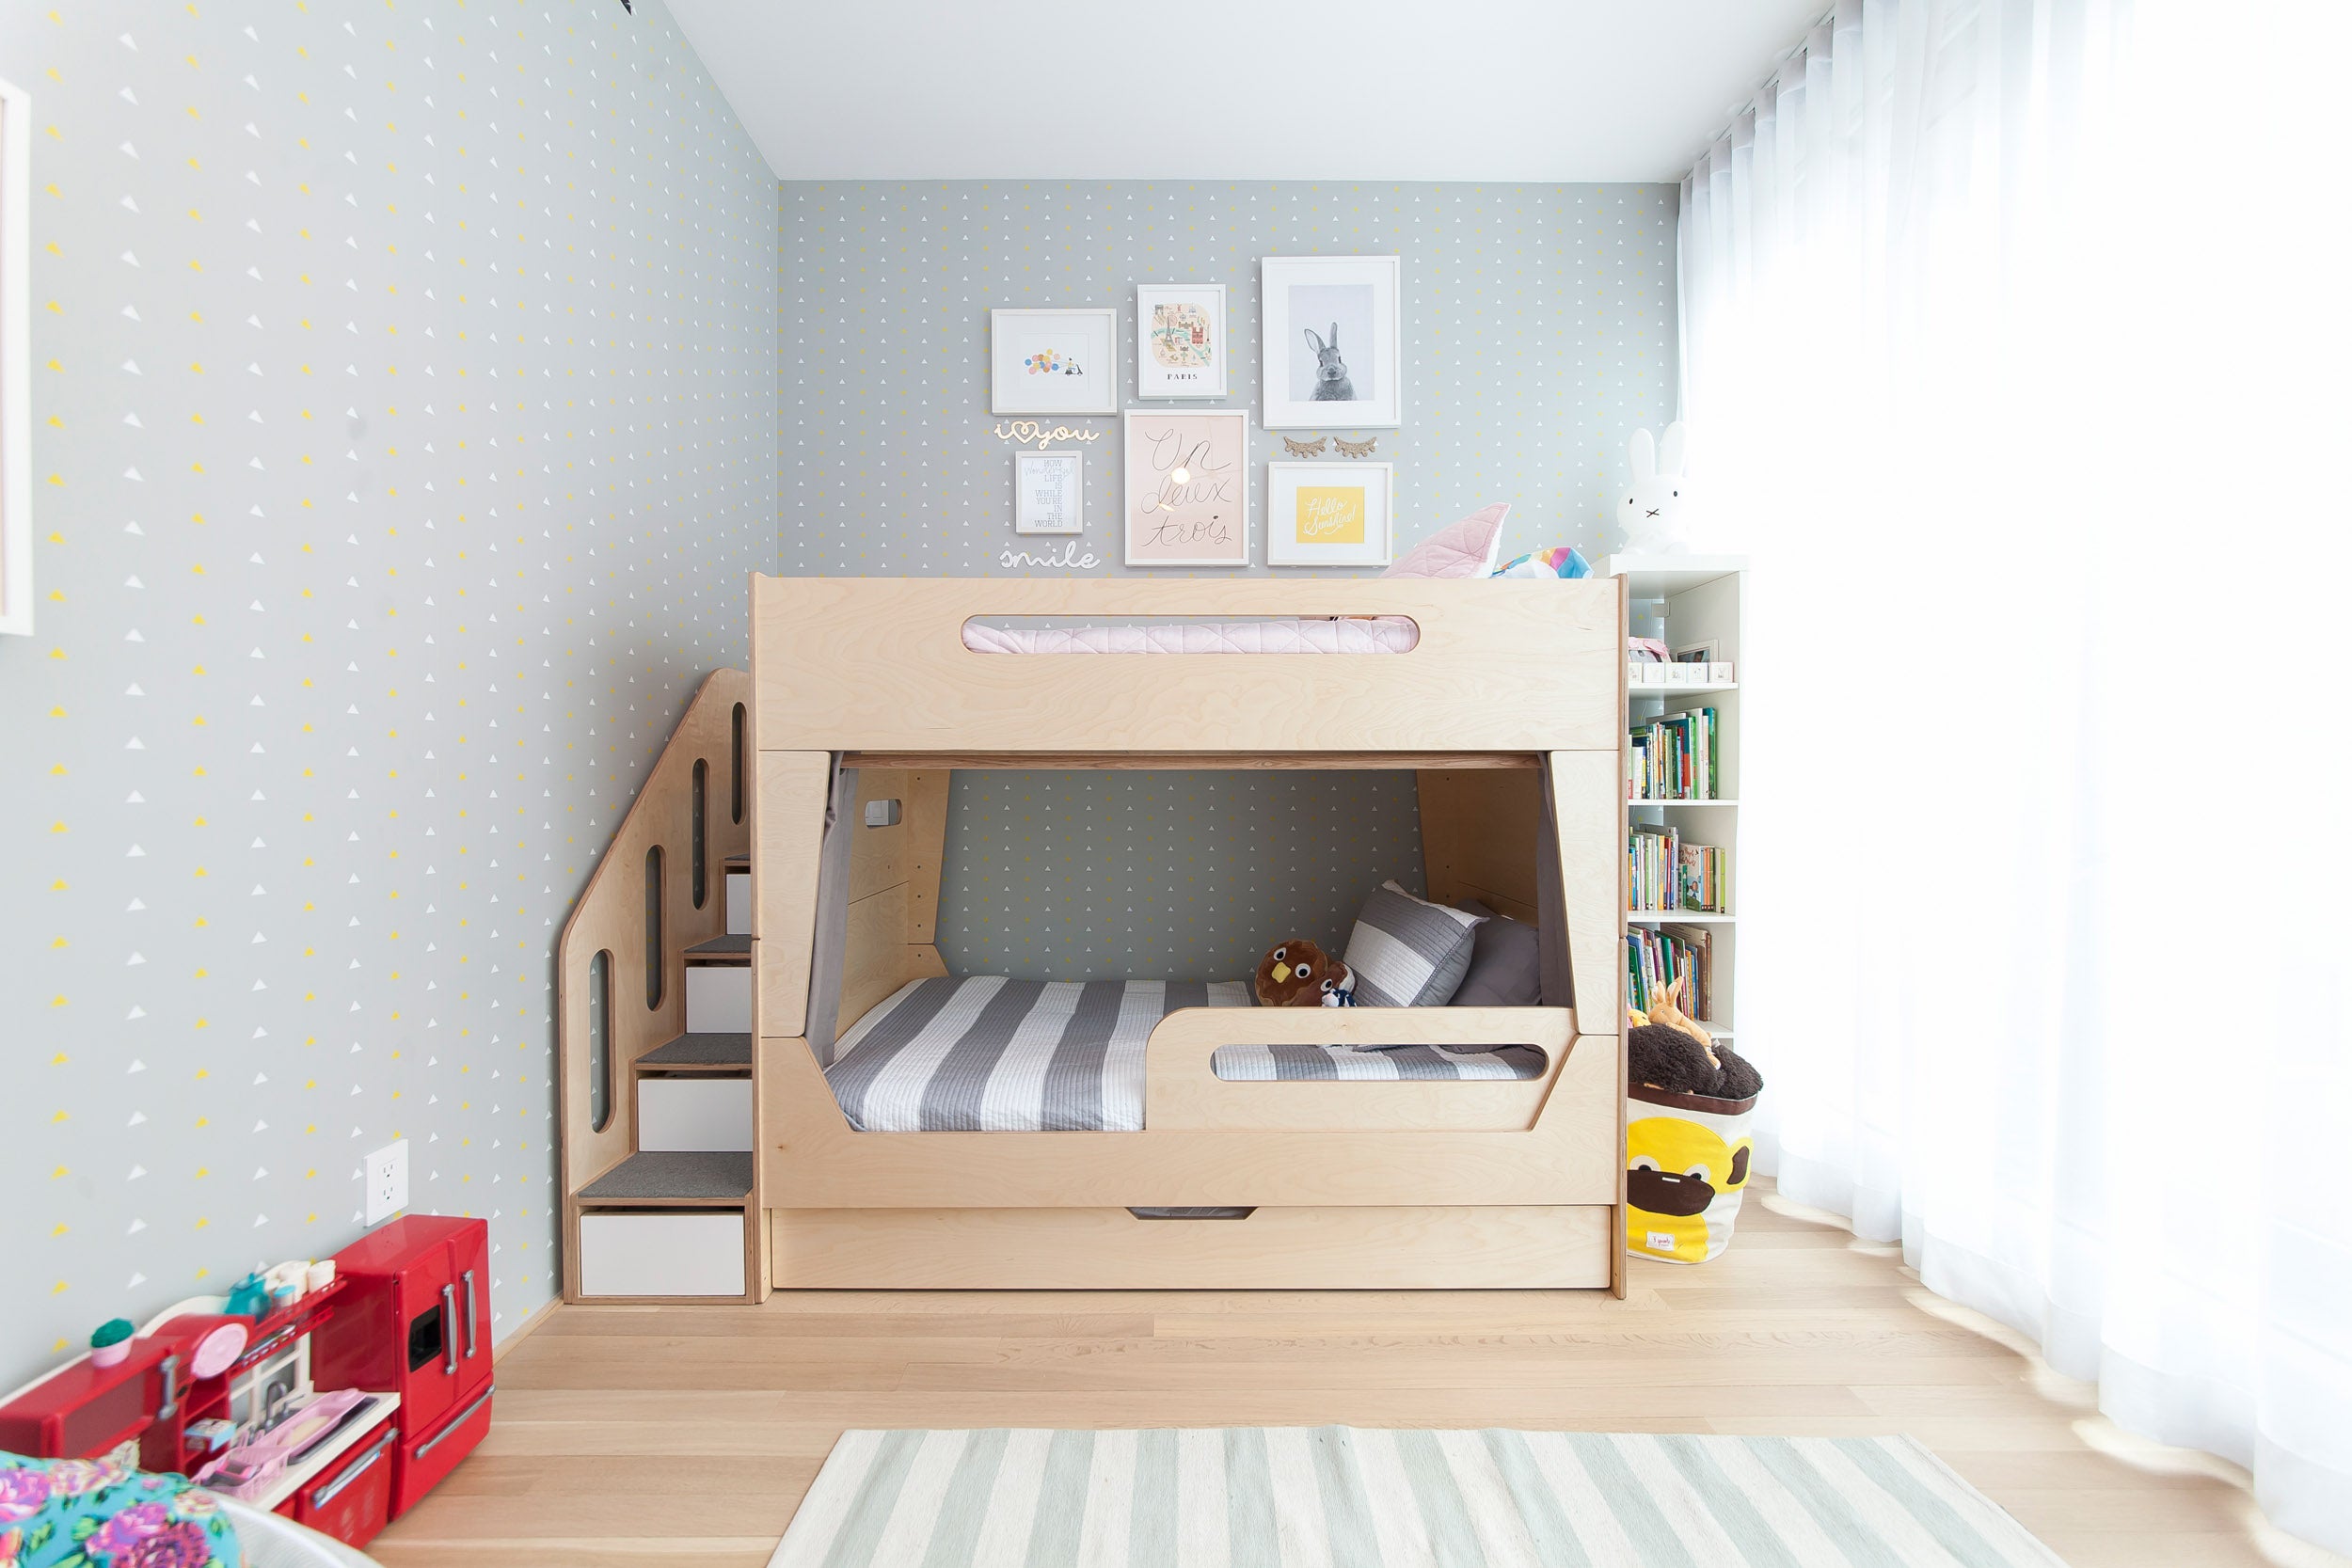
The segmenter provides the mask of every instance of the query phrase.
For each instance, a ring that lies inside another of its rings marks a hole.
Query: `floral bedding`
[[[109,1461],[32,1459],[0,1452],[0,1568],[243,1568],[244,1558],[233,1529],[215,1497],[179,1476],[131,1470]]]

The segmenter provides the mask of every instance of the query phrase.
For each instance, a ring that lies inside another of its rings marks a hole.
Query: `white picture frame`
[[[1273,566],[1385,566],[1392,562],[1394,532],[1394,466],[1387,462],[1283,462],[1267,464],[1266,560]]]
[[[1393,429],[1403,424],[1402,260],[1396,256],[1310,256],[1261,258],[1262,423],[1265,429]]]
[[[1157,407],[1126,409],[1122,416],[1122,503],[1120,526],[1123,563],[1129,566],[1249,566],[1249,411],[1245,408]]]
[[[1221,398],[1228,395],[1231,351],[1228,324],[1226,287],[1222,284],[1137,284],[1136,290],[1136,396],[1140,399]]]
[[[1120,316],[1116,307],[1057,309],[994,309],[990,311],[991,414],[998,415],[1112,415],[1120,412],[1120,378],[1116,356]]]
[[[0,634],[31,635],[34,628],[33,534],[29,401],[29,207],[32,121],[28,93],[0,81]]]
[[[1084,451],[1017,451],[1014,456],[1015,532],[1024,535],[1073,536],[1084,533]]]

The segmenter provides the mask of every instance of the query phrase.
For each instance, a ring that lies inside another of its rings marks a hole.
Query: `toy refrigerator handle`
[[[445,1373],[453,1375],[456,1372],[458,1355],[456,1344],[454,1286],[445,1285],[440,1288],[443,1310],[442,1318],[445,1350]]]
[[[177,1353],[166,1355],[159,1367],[162,1383],[162,1396],[155,1418],[159,1422],[168,1420],[176,1414],[179,1402],[178,1375],[180,1357]]]
[[[470,1269],[461,1272],[465,1291],[466,1358],[475,1357],[477,1347],[477,1311],[474,1272]]]

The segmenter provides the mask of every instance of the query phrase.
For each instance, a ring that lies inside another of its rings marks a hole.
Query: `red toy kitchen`
[[[489,1426],[493,1395],[487,1229],[484,1220],[408,1215],[380,1227],[324,1264],[285,1266],[240,1286],[250,1293],[189,1301],[164,1312],[124,1346],[84,1356],[0,1403],[0,1449],[45,1459],[135,1454],[140,1468],[184,1473],[211,1487],[360,1547],[413,1506],[479,1444]]]

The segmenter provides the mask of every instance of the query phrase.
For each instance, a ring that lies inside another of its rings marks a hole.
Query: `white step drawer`
[[[725,929],[728,934],[749,934],[752,930],[751,874],[745,870],[729,872],[725,878],[724,897]]]
[[[587,1296],[741,1296],[745,1290],[745,1236],[741,1212],[585,1212],[580,1219],[580,1288]]]
[[[747,1151],[753,1148],[752,1084],[748,1078],[685,1077],[647,1078],[638,1080],[638,1148],[642,1151]]]
[[[752,1031],[752,972],[749,967],[689,965],[686,969],[686,1033],[748,1033]]]

